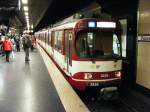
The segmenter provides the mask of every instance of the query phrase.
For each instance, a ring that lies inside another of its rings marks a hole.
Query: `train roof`
[[[94,18],[90,17],[92,18],[88,17],[82,18],[82,15],[76,15],[79,17],[77,17],[73,15],[74,16],[71,16],[58,22],[55,24],[51,25],[44,29],[38,32],[46,32],[48,30],[56,30],[65,29],[74,28],[77,22],[82,21],[80,20],[90,19],[95,20],[108,21],[112,21],[110,17],[108,18],[102,18],[104,19],[100,18]]]

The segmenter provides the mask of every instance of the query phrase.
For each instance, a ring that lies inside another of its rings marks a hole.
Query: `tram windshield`
[[[120,46],[121,46],[120,44],[117,36],[114,32],[110,31],[96,31],[88,32],[89,31],[84,32],[82,31],[77,34],[77,36],[75,45],[76,49],[76,52],[79,57],[84,58],[108,58],[106,57],[110,58],[113,57],[111,58],[120,57],[121,55],[121,51]]]

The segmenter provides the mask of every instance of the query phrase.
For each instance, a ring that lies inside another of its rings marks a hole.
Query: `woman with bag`
[[[6,36],[4,41],[3,42],[2,47],[3,45],[3,49],[6,55],[6,62],[9,62],[9,57],[10,53],[12,50],[12,44],[9,38],[7,37],[9,36]]]

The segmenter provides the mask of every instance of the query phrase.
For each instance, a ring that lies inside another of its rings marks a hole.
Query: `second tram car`
[[[116,87],[120,84],[121,76],[122,65],[121,52],[121,28],[119,23],[115,21],[103,21],[99,19],[91,18],[75,19],[74,20],[72,16],[72,19],[68,21],[64,20],[51,27],[44,29],[35,33],[36,39],[37,37],[38,42],[45,50],[55,62],[61,71],[63,71],[69,82],[75,89],[84,90],[87,88],[98,87],[98,88],[111,87]]]

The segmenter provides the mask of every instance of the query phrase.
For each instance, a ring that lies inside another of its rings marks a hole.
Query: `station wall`
[[[139,85],[148,89],[150,89],[150,12],[149,14],[150,10],[150,0],[139,0],[138,23],[138,33],[137,50],[137,72],[136,83]]]

